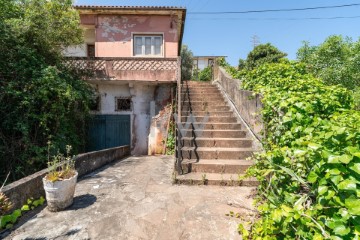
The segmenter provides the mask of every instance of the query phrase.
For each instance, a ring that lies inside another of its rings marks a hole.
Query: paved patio
[[[34,217],[12,232],[6,239],[77,239],[162,239],[166,240],[179,239],[199,239],[203,240],[210,239],[241,239],[236,230],[239,219],[229,217],[224,215],[230,211],[238,212],[243,216],[253,215],[252,199],[248,198],[253,188],[243,187],[197,186],[172,185],[172,175],[174,160],[172,156],[143,156],[139,157],[130,157],[105,167],[80,179],[77,185],[74,203],[69,209],[56,213],[51,213],[45,208]]]

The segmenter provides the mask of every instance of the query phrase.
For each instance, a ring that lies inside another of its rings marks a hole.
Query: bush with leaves
[[[265,125],[266,135],[264,142],[265,152],[257,154],[255,165],[249,169],[247,176],[255,176],[260,180],[259,195],[257,201],[260,218],[252,224],[249,233],[242,224],[239,228],[243,233],[243,238],[262,239],[358,239],[360,234],[359,228],[360,218],[360,186],[360,112],[352,110],[354,102],[349,91],[338,86],[327,86],[320,80],[308,73],[305,64],[283,61],[277,64],[266,64],[247,73],[243,72],[238,75],[241,79],[243,88],[262,94],[264,107],[262,113]]]
[[[351,90],[353,90],[360,85],[360,70],[359,66],[360,56],[360,40],[354,42],[349,38],[345,38],[341,36],[336,35],[328,37],[322,44],[316,46],[310,46],[309,42],[304,42],[302,47],[298,51],[297,56],[300,61],[306,63],[309,71],[324,81],[325,84],[330,85],[334,85],[339,84]]]
[[[209,66],[205,68],[199,72],[198,76],[198,80],[201,81],[211,81],[212,79],[212,68],[213,67]]]
[[[287,56],[287,54],[282,52],[274,46],[269,43],[265,44],[261,44],[255,47],[248,55],[246,60],[245,61],[240,59],[239,61],[239,65],[240,69],[246,68],[247,70],[251,70],[263,64],[268,63],[276,63],[280,61],[282,59]]]
[[[79,26],[79,15],[72,7],[72,0],[29,0],[25,1],[7,0],[0,0],[0,60],[0,88],[0,107],[0,179],[4,179],[5,175],[10,172],[10,182],[25,176],[46,167],[47,143],[50,139],[55,147],[65,152],[65,143],[71,144],[74,148],[74,154],[83,150],[85,135],[85,125],[88,114],[88,105],[92,96],[92,89],[82,79],[82,75],[63,65],[62,51],[64,47],[82,42],[82,32]]]

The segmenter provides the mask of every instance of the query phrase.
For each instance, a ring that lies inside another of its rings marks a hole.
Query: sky
[[[187,11],[183,41],[192,51],[194,55],[202,56],[212,55],[227,56],[227,61],[233,65],[237,65],[239,58],[245,59],[247,55],[253,48],[253,39],[255,35],[258,43],[271,43],[282,51],[288,54],[288,59],[296,59],[296,53],[303,41],[309,41],[311,45],[317,45],[323,42],[328,36],[336,34],[350,37],[354,40],[358,40],[360,33],[360,6],[302,11],[271,12],[240,14],[219,14],[219,12],[226,12],[277,9],[288,9],[343,5],[350,4],[360,4],[360,0],[304,0],[300,1],[288,0],[76,0],[75,4],[80,5],[153,6],[175,6],[186,7]],[[214,14],[199,14],[204,12],[217,12]]]

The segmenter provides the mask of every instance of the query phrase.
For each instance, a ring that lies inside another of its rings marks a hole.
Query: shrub
[[[213,67],[209,66],[205,68],[199,72],[198,77],[199,81],[211,81],[212,79],[212,68]]]
[[[319,79],[308,73],[305,64],[286,61],[275,64],[265,64],[249,72],[241,72],[237,74],[242,80],[244,88],[262,94],[264,107],[262,113],[265,125],[266,135],[264,142],[265,152],[256,155],[256,164],[248,170],[247,176],[256,176],[261,183],[257,200],[260,218],[254,222],[248,234],[243,226],[238,227],[245,233],[243,237],[255,239],[357,239],[359,234],[360,212],[359,186],[360,178],[360,112],[352,110],[353,102],[351,93],[344,88],[337,86],[327,86]]]

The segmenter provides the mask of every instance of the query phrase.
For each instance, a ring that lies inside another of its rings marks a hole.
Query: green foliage
[[[353,90],[360,85],[360,70],[359,66],[360,56],[360,40],[354,42],[349,38],[345,38],[341,36],[334,35],[327,38],[323,43],[318,46],[310,46],[309,42],[304,42],[303,46],[298,51],[297,56],[299,60],[307,64],[308,70],[316,76],[320,78],[328,85],[334,85],[339,84],[351,90]]]
[[[201,81],[211,81],[212,79],[212,68],[213,67],[209,66],[205,68],[199,72],[198,76],[198,80]]]
[[[193,54],[191,50],[189,49],[187,45],[182,45],[181,50],[181,79],[184,80],[190,80],[192,76],[193,60]]]
[[[238,73],[238,69],[236,69],[236,68],[232,66],[228,63],[227,62],[224,57],[220,57],[222,58],[218,58],[216,64],[217,62],[217,65],[224,68],[228,73],[232,75],[236,75]]]
[[[70,145],[66,145],[66,155],[59,153],[51,158],[53,158],[51,161],[49,158],[49,154],[51,146],[51,143],[48,143],[48,165],[49,171],[46,177],[47,180],[53,182],[71,178],[71,177],[75,176],[76,172],[75,167],[75,162],[74,157],[71,157],[70,154],[72,148]]]
[[[242,70],[246,68],[246,61],[243,59],[239,59],[238,68],[238,70]]]
[[[51,140],[54,146],[64,152],[65,148],[65,142],[73,146],[75,154],[83,149],[85,136],[85,124],[88,114],[88,105],[92,95],[92,89],[81,78],[82,76],[62,64],[61,48],[81,42],[82,33],[79,27],[79,17],[71,7],[71,0],[37,0],[15,1],[3,1],[0,7],[0,58],[4,60],[0,62],[0,102],[5,103],[0,105],[0,175],[0,179],[4,179],[5,174],[10,172],[10,182],[46,167],[47,142]]]
[[[169,129],[166,144],[166,155],[174,155],[176,146],[175,147],[176,142],[175,131],[175,124],[173,120],[171,120],[169,125]]]
[[[251,70],[266,63],[275,63],[287,56],[287,54],[282,52],[278,49],[269,43],[265,44],[261,44],[257,46],[249,53],[245,62],[241,61],[243,66],[244,64],[248,70]]]
[[[22,216],[24,212],[35,209],[35,208],[44,204],[45,200],[42,196],[39,199],[35,200],[32,198],[28,199],[21,209],[18,209],[14,210],[11,214],[5,215],[0,214],[0,230],[2,229],[6,229],[10,228],[17,222],[18,218]]]
[[[243,226],[239,226],[239,230],[243,232],[246,239],[358,239],[360,234],[359,228],[360,204],[360,130],[360,112],[352,110],[353,105],[351,93],[340,86],[328,86],[307,72],[306,64],[285,61],[275,64],[265,64],[249,72],[240,72],[237,76],[242,79],[244,88],[262,94],[264,107],[262,113],[266,131],[266,136],[264,142],[265,152],[257,154],[255,165],[249,169],[247,175],[256,176],[261,184],[259,188],[258,207],[261,218],[254,222],[249,233]]]
[[[356,87],[353,92],[353,96],[355,105],[355,109],[359,111],[360,111],[360,87]]]

